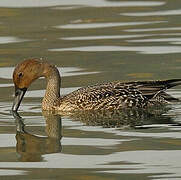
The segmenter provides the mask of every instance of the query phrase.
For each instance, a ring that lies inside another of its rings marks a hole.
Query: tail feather
[[[165,84],[165,89],[159,91],[158,94],[155,95],[161,97],[166,101],[169,102],[177,102],[181,101],[177,98],[176,98],[169,94],[165,92],[165,90],[176,86],[179,85],[181,85],[181,79],[171,79],[169,80],[163,81]]]
[[[161,92],[157,95],[161,97],[166,101],[169,102],[180,102],[180,99],[176,98],[169,94],[165,92]]]
[[[165,83],[166,81],[166,86],[168,89],[178,85],[181,85],[181,79],[172,79],[170,80],[166,80]]]
[[[160,81],[162,80],[154,81],[148,81],[136,82],[137,87],[139,91],[141,91],[143,95],[147,97],[149,99],[150,99],[164,92],[168,89],[178,85],[181,85],[181,79],[171,79],[169,80],[164,80]],[[171,97],[167,96],[168,99],[172,99]]]

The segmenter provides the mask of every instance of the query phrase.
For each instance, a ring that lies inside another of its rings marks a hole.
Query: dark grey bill
[[[15,111],[15,113],[18,109],[23,98],[25,93],[26,93],[27,88],[21,88],[23,89],[17,88],[15,88],[15,97],[14,102],[12,107],[12,111]]]

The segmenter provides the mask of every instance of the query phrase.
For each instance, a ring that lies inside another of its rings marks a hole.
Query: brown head
[[[13,74],[13,80],[15,87],[15,98],[12,109],[13,111],[17,111],[25,93],[27,89],[33,81],[40,77],[45,76],[43,77],[48,77],[52,68],[50,67],[54,67],[54,66],[47,63],[42,60],[38,59],[28,59],[18,64],[15,68]]]

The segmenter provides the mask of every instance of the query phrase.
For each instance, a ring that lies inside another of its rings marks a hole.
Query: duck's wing
[[[155,81],[146,81],[130,82],[126,83],[128,86],[129,84],[133,86],[141,92],[143,96],[147,97],[149,99],[156,97],[157,95],[161,96],[166,100],[170,101],[173,100],[177,100],[177,99],[171,96],[165,92],[168,89],[178,85],[181,85],[181,79],[169,79],[171,80],[167,80],[159,81],[161,80]]]
[[[102,99],[113,96],[128,95],[135,95],[139,94],[144,97],[150,99],[157,95],[158,94],[163,93],[168,89],[175,86],[180,85],[181,85],[181,79],[173,79],[169,80],[165,80],[161,81],[162,80],[152,81],[135,81],[125,82],[117,81],[89,86],[81,88],[80,89],[73,92],[65,97],[70,98],[70,96],[80,98],[80,96],[83,98],[89,98]]]
[[[94,85],[81,88],[65,96],[62,100],[63,103],[68,103],[70,106],[75,105],[80,109],[109,109],[113,108],[114,109],[118,109],[122,107],[131,107],[133,106],[138,107],[142,107],[146,104],[147,98],[142,96],[141,92],[137,89],[135,85],[133,84],[128,85],[123,82],[108,82],[110,83],[96,84]]]

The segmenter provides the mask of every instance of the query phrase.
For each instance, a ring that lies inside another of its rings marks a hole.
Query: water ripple
[[[24,175],[28,172],[27,171],[19,170],[14,170],[4,169],[0,169],[0,176],[11,176]]]
[[[101,23],[90,23],[82,24],[84,23],[80,24],[69,24],[57,26],[55,26],[55,28],[64,29],[83,29],[98,28],[114,27],[123,26],[129,26],[144,25],[150,24],[163,23],[168,22],[166,21],[150,21],[146,22],[117,22]]]
[[[157,31],[176,31],[174,30],[178,31],[176,30],[181,30],[181,27],[165,27],[161,28],[153,28],[139,29],[127,29],[122,31],[131,32],[149,32],[152,31],[150,32]]]
[[[129,7],[142,6],[140,7],[147,6],[160,6],[165,4],[165,2],[161,1],[132,1],[126,2],[128,1],[119,2],[115,1],[99,0],[100,1],[94,0],[75,0],[77,1],[71,0],[68,1],[64,0],[42,0],[25,0],[27,1],[21,0],[13,0],[15,1],[9,0],[1,0],[0,3],[0,7],[11,7],[16,8],[35,7],[42,7],[61,6],[71,6],[78,5],[83,6],[102,7]]]
[[[80,47],[65,48],[49,49],[49,51],[61,52],[66,51],[72,51],[95,52],[104,52],[123,51],[123,52],[125,51],[136,52],[142,54],[165,54],[176,53],[180,53],[181,51],[181,46],[84,46]]]
[[[44,97],[45,91],[46,90],[33,90],[31,91],[27,91],[27,94],[26,92],[25,97],[36,97],[41,98],[39,97]],[[81,87],[71,87],[69,88],[61,88],[61,95],[69,94],[70,93],[80,88]]]
[[[163,34],[163,33],[161,34],[139,34],[123,35],[110,35],[94,36],[87,36],[71,37],[66,37],[60,38],[58,39],[67,40],[74,40],[72,41],[77,40],[99,40],[114,39],[127,39],[136,38],[145,37],[160,36],[180,36],[181,34],[181,33],[167,33]],[[172,38],[174,39],[179,39],[177,38]],[[171,39],[171,38],[167,38],[170,39]],[[130,42],[132,41],[131,39]],[[147,40],[146,38],[145,40]]]
[[[6,44],[11,43],[24,42],[29,40],[22,39],[15,37],[5,36],[7,37],[3,36],[5,37],[0,37],[0,44]]]
[[[181,9],[176,9],[178,10],[172,10],[160,11],[146,12],[142,12],[128,13],[122,13],[119,15],[130,16],[138,16],[136,17],[140,16],[138,17],[147,16],[166,16],[177,15],[181,15]]]
[[[72,37],[65,37],[59,39],[66,40],[95,40],[110,39],[125,39],[132,38],[143,37],[152,36],[155,34],[146,34],[142,35],[112,35],[96,36],[88,36]]]
[[[156,177],[169,177],[169,179],[173,179],[181,177],[180,168],[180,163],[178,160],[180,156],[181,150],[147,150],[143,151],[141,150],[139,151],[129,151],[117,152],[112,154],[104,155],[77,155],[58,153],[43,155],[44,162],[1,162],[0,167],[5,168],[58,168],[71,168],[69,169],[76,168],[96,169],[98,168],[103,169],[99,172],[111,173],[126,174],[124,173],[140,174],[147,173]],[[126,164],[123,162],[127,162]],[[115,163],[117,164],[110,164]]]
[[[181,38],[177,38],[179,37],[175,38],[163,38],[149,39],[141,39],[131,40],[127,40],[127,42],[179,42],[180,43],[181,42]]]

